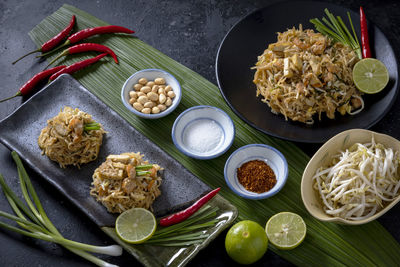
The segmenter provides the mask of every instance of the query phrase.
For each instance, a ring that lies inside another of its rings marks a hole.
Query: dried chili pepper
[[[66,66],[62,65],[64,66],[58,66],[41,72],[32,77],[31,79],[24,84],[14,96],[1,100],[0,101],[1,102],[11,99],[18,96],[22,96],[27,94],[31,92],[34,87],[41,81],[56,73],[66,67]]]
[[[115,62],[118,64],[118,60],[116,55],[111,49],[106,46],[100,44],[90,43],[82,43],[84,44],[79,44],[68,48],[61,53],[47,65],[49,66],[52,64],[57,60],[63,56],[67,56],[68,55],[73,54],[90,51],[104,52],[112,56]]]
[[[198,210],[211,199],[220,191],[220,188],[216,188],[201,198],[197,201],[191,206],[184,210],[173,214],[166,217],[160,220],[159,224],[162,226],[167,226],[175,224],[183,221],[190,217],[193,214]]]
[[[120,26],[112,25],[108,25],[110,26],[103,26],[92,28],[84,29],[70,36],[65,42],[65,43],[58,47],[53,51],[37,56],[38,57],[46,56],[51,53],[57,50],[70,44],[73,44],[91,36],[99,34],[116,33],[125,33],[130,34],[134,33],[134,31],[124,27]]]
[[[360,5],[360,18],[361,32],[361,36],[362,52],[363,58],[371,58],[371,51],[369,43],[369,37],[368,33],[367,22],[365,14],[363,9]]]
[[[62,31],[52,38],[45,43],[38,49],[27,54],[19,58],[11,64],[14,64],[23,58],[29,55],[37,52],[41,52],[43,53],[47,52],[51,50],[55,47],[70,34],[76,22],[76,18],[75,15],[73,15],[67,27],[62,30]]]
[[[50,77],[49,81],[52,81],[62,74],[66,73],[71,74],[88,66],[98,61],[105,56],[109,54],[106,53],[104,53],[92,58],[91,58],[78,62],[66,67],[55,73]]]

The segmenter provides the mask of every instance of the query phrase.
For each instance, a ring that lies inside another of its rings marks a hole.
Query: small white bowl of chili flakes
[[[287,162],[283,154],[276,149],[270,146],[262,144],[252,144],[241,147],[232,153],[226,162],[224,169],[224,174],[226,182],[232,191],[242,197],[250,199],[264,199],[273,196],[281,190],[286,182],[288,175],[288,167]]]

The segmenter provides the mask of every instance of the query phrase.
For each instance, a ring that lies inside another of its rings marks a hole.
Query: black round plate
[[[394,52],[389,42],[380,29],[369,22],[370,45],[373,52],[372,56],[382,61],[388,69],[390,77],[389,83],[383,91],[377,94],[364,96],[365,109],[357,115],[352,116],[348,115],[342,116],[337,113],[335,120],[329,120],[324,114],[321,122],[316,117],[314,125],[309,126],[298,122],[288,121],[281,115],[273,114],[267,104],[261,102],[261,98],[256,98],[256,87],[253,83],[254,70],[249,69],[257,62],[257,57],[262,54],[269,44],[277,41],[277,32],[282,32],[294,26],[298,28],[299,24],[303,24],[303,29],[314,28],[309,20],[313,18],[322,18],[325,14],[323,9],[328,8],[333,14],[341,16],[347,25],[347,12],[349,11],[355,28],[359,36],[360,25],[359,20],[359,14],[345,8],[333,4],[307,1],[277,3],[258,10],[246,16],[233,27],[225,37],[220,46],[216,61],[216,74],[219,87],[222,94],[228,104],[236,114],[248,124],[263,132],[273,136],[292,141],[311,143],[321,143],[338,133],[351,128],[369,128],[379,121],[389,110],[394,101],[397,94],[398,80],[398,68]]]

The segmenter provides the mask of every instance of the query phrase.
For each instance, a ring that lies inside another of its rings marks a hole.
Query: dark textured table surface
[[[45,62],[39,62],[32,55],[12,67],[11,62],[25,52],[36,49],[27,33],[43,19],[55,11],[64,3],[68,3],[86,11],[111,24],[121,25],[137,30],[137,36],[174,59],[199,73],[212,82],[216,83],[214,63],[218,47],[225,34],[241,17],[254,10],[276,1],[247,0],[221,1],[159,1],[155,0],[137,1],[111,1],[101,0],[93,1],[71,0],[62,1],[30,0],[14,1],[0,0],[0,77],[1,83],[0,98],[13,95],[22,84],[45,66]],[[90,266],[88,262],[72,254],[56,245],[28,238],[6,231],[0,230],[0,266]],[[77,209],[33,171],[29,171],[34,185],[50,218],[63,234],[68,238],[93,244],[109,244],[114,243]],[[381,28],[388,38],[398,56],[400,44],[400,6],[396,0],[378,1],[329,1],[357,10],[360,4],[364,6],[368,18]],[[230,266],[235,263],[227,256],[224,247],[225,231],[213,242],[190,262],[189,266]],[[400,139],[400,103],[397,99],[394,106],[386,117],[371,129],[388,134]],[[379,220],[398,241],[400,241],[400,205],[397,205]],[[17,174],[9,152],[4,146],[0,144],[0,171],[5,177],[16,178]],[[289,266],[290,264],[272,252],[268,252],[255,266]],[[17,98],[0,104],[0,120],[11,114],[25,99]],[[123,266],[130,266],[138,264],[133,257],[125,253],[120,257],[103,257],[109,262]],[[311,155],[320,145],[298,144],[304,150]],[[11,211],[3,194],[0,194],[0,210]],[[11,187],[19,190],[19,185],[15,181]]]

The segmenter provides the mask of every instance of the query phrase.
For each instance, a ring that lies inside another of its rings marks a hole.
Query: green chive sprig
[[[324,18],[323,16],[322,21],[317,18],[311,19],[310,22],[315,26],[316,30],[325,35],[329,37],[335,42],[339,42],[349,46],[354,50],[359,58],[362,59],[361,48],[349,12],[347,12],[348,19],[352,29],[352,33],[350,32],[340,16],[335,16],[331,13],[330,13],[328,9],[323,10],[329,19]]]

